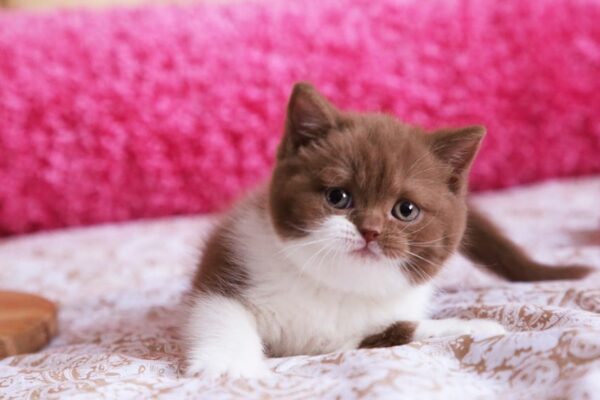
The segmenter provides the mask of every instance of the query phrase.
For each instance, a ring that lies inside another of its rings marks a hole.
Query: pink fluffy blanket
[[[294,80],[310,80],[341,107],[390,112],[407,121],[431,127],[483,122],[490,130],[472,175],[473,189],[494,188],[551,177],[599,172],[600,168],[600,2],[591,0],[483,1],[312,0],[301,2],[268,2],[219,6],[155,7],[107,12],[0,13],[0,235],[73,225],[216,210],[267,174],[281,130],[286,98]]]

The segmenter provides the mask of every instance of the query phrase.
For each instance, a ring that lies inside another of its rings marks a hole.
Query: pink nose
[[[378,231],[366,229],[364,229],[360,231],[360,232],[366,241],[368,243],[369,243],[376,240],[379,236],[380,234]]]

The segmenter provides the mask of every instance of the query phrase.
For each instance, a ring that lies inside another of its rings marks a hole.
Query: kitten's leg
[[[184,333],[187,341],[187,374],[193,374],[200,373],[204,376],[215,377],[225,374],[234,377],[259,377],[268,373],[261,340],[258,333],[254,316],[237,300],[219,295],[203,294],[194,299],[188,318]]]
[[[388,347],[406,344],[418,340],[459,335],[480,334],[480,335],[493,336],[505,333],[504,327],[495,321],[480,319],[467,320],[455,319],[442,319],[440,320],[425,320],[417,322],[402,321],[395,323],[382,332],[367,337],[360,343],[359,348],[367,348]]]

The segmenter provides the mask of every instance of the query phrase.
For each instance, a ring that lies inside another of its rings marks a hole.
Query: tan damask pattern
[[[37,292],[61,304],[59,336],[40,353],[0,359],[0,399],[43,398],[115,399],[169,397],[174,398],[272,398],[293,399],[316,398],[400,398],[487,399],[600,398],[600,273],[580,282],[513,284],[495,279],[471,267],[467,261],[456,257],[439,281],[440,293],[435,300],[434,317],[491,318],[502,322],[511,332],[504,336],[489,338],[464,336],[426,341],[389,349],[357,350],[312,357],[304,356],[268,360],[275,375],[260,381],[229,380],[211,381],[180,376],[182,346],[177,334],[179,305],[198,255],[199,244],[210,229],[212,218],[195,217],[112,225],[19,237],[0,242],[0,288]],[[588,263],[600,267],[600,177],[549,183],[478,196],[476,202],[541,260]]]

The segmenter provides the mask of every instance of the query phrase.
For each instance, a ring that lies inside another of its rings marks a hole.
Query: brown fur
[[[446,259],[459,248],[467,224],[469,232],[461,250],[465,255],[510,280],[533,280],[579,278],[590,272],[587,267],[573,266],[548,267],[533,261],[481,215],[472,210],[468,212],[466,201],[468,172],[485,131],[479,126],[425,133],[422,129],[406,125],[389,116],[374,114],[354,114],[339,111],[307,83],[299,83],[294,88],[289,104],[284,136],[277,153],[277,160],[266,198],[259,199],[255,205],[270,213],[276,232],[283,238],[302,237],[328,215],[344,215],[360,229],[380,232],[377,241],[386,256],[409,258],[410,265],[406,271],[413,283],[424,282],[437,274]],[[226,235],[233,220],[227,220],[210,238],[200,267],[194,280],[194,287],[227,295],[237,295],[249,284],[247,274],[239,261],[232,259]],[[354,208],[342,210],[333,208],[325,200],[325,191],[333,187],[341,187],[351,192],[355,200]],[[401,199],[410,199],[422,209],[416,221],[408,223],[393,218],[390,213],[395,203]]]
[[[372,335],[367,337],[360,343],[359,348],[374,348],[389,347],[407,344],[411,342],[418,323],[402,321],[403,322],[397,322],[393,324],[381,333]]]
[[[462,245],[461,251],[473,261],[482,265],[498,275],[512,281],[529,281],[575,279],[583,278],[593,270],[589,267],[576,265],[563,265],[551,266],[536,262],[527,256],[521,248],[504,236],[496,226],[479,212],[472,208],[468,212],[468,227]]]
[[[230,297],[238,296],[241,292],[249,283],[249,278],[247,273],[243,267],[238,261],[234,259],[229,246],[228,231],[229,233],[229,224],[234,223],[234,220],[229,220],[214,231],[206,244],[201,264],[197,270],[193,282],[193,287],[205,293],[215,293]]]

